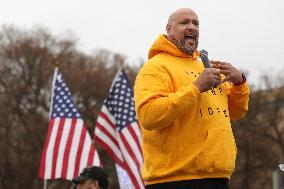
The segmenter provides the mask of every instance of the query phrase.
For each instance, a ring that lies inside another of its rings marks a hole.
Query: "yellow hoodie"
[[[249,88],[246,83],[239,86],[231,85],[227,82],[220,85],[213,90],[201,93],[193,83],[204,69],[203,64],[196,59],[199,57],[198,51],[195,52],[193,57],[188,56],[182,52],[161,34],[149,51],[149,59],[140,70],[137,76],[134,89],[135,101],[135,107],[139,122],[142,129],[142,148],[144,159],[142,171],[142,175],[146,185],[151,184],[182,180],[186,180],[206,178],[230,178],[235,166],[236,152],[236,146],[231,127],[230,119],[241,119],[247,111],[248,107]]]

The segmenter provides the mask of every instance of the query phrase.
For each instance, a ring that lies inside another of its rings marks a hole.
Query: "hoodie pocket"
[[[236,152],[237,151],[235,142],[234,137],[232,131],[225,130],[223,129],[212,128],[208,130],[207,134],[207,138],[205,144],[201,150],[197,158],[198,159],[198,163],[197,168],[199,171],[210,172],[218,171],[219,172],[228,172],[229,174],[233,171],[235,166]]]

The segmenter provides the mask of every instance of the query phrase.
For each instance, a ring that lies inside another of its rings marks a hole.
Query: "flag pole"
[[[109,91],[111,91],[115,82],[116,78],[118,77],[120,73],[120,72],[124,69],[120,66],[116,73],[111,85]]]
[[[50,106],[49,119],[50,121],[52,111],[53,103],[53,98],[54,92],[53,90],[55,83],[58,71],[58,67],[56,65],[55,69],[52,82],[51,93],[51,102]],[[48,180],[44,179],[44,184],[43,189],[47,189],[47,181]]]
[[[54,84],[55,86],[56,79],[58,72],[58,67],[56,67],[54,72],[52,84],[51,93],[51,102],[50,106],[49,119],[51,118],[52,109],[53,105],[53,100],[54,92],[53,88],[54,90]]]
[[[48,180],[44,179],[44,189],[46,189],[47,185],[47,181]]]

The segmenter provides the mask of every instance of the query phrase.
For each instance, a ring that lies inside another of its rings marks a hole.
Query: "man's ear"
[[[169,24],[167,24],[166,27],[167,34],[170,35],[171,25]]]
[[[100,189],[99,184],[100,183],[96,180],[94,180],[92,184],[93,184],[95,189]]]

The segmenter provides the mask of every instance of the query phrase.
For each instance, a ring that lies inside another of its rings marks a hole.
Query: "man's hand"
[[[213,87],[214,84],[220,84],[221,82],[220,70],[219,69],[211,68],[205,68],[203,72],[202,72],[194,83],[197,88],[198,88],[201,93],[204,92],[205,92]]]
[[[243,79],[242,76],[241,72],[230,64],[231,63],[227,63],[218,61],[210,61],[210,63],[212,66],[212,68],[219,69],[221,74],[223,74],[225,77],[221,82],[229,81],[233,83],[234,84],[241,83]]]

